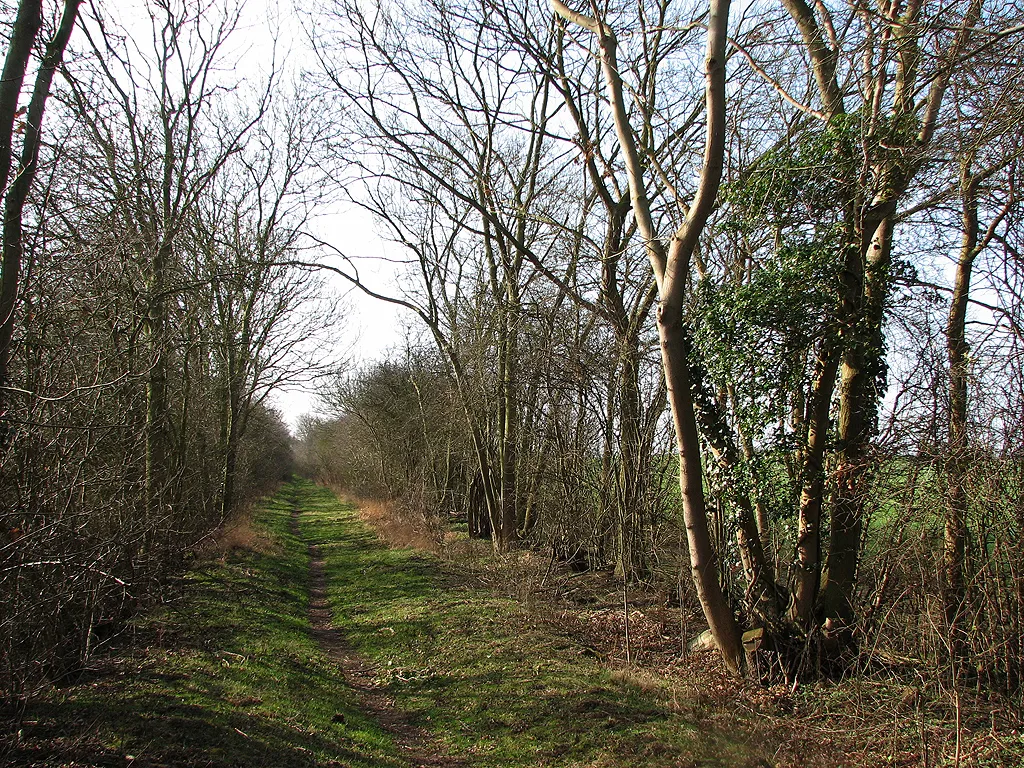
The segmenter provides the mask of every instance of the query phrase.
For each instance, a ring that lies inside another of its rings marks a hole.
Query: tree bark
[[[944,617],[955,657],[962,655],[964,643],[961,634],[960,621],[966,594],[965,579],[965,561],[968,507],[965,478],[968,459],[967,448],[969,349],[966,337],[966,318],[973,264],[978,252],[978,211],[977,188],[966,167],[963,172],[962,207],[962,239],[951,303],[947,320],[947,360],[949,368],[948,394],[949,406],[946,467],[947,483],[947,507],[945,516],[942,562],[942,596]]]
[[[700,444],[692,396],[692,383],[689,373],[689,361],[686,354],[688,335],[682,321],[682,307],[680,303],[669,304],[663,301],[658,310],[658,326],[665,376],[680,460],[679,481],[690,560],[691,575],[710,630],[727,666],[735,673],[743,672],[745,664],[741,633],[719,579],[718,558],[711,543],[704,492]]]
[[[14,127],[25,74],[33,46],[41,24],[41,0],[22,0],[13,26],[8,50],[0,82],[0,184],[7,188],[13,158],[13,147]]]
[[[790,577],[791,600],[788,618],[805,631],[809,629],[820,584],[821,566],[821,520],[825,487],[824,457],[830,423],[830,409],[840,358],[837,338],[830,335],[823,340],[816,359],[810,395],[807,400],[807,412],[802,422],[805,432],[805,439],[801,451],[800,473],[801,491],[798,514],[797,537],[794,561]]]
[[[973,266],[977,257],[988,245],[1016,202],[1012,186],[1002,208],[992,219],[985,232],[981,231],[979,219],[979,199],[981,184],[999,168],[998,164],[976,175],[972,170],[974,153],[970,152],[962,165],[960,182],[961,200],[961,243],[946,328],[947,346],[949,412],[945,469],[947,481],[942,560],[942,593],[943,611],[951,644],[952,657],[960,662],[965,659],[967,642],[962,624],[967,594],[966,564],[968,505],[966,477],[970,462],[970,449],[968,439],[968,389],[970,373],[970,349],[966,336],[967,308],[970,297]]]
[[[822,598],[825,616],[849,626],[854,618],[852,599],[861,542],[863,510],[871,478],[870,441],[876,430],[878,408],[884,388],[885,373],[883,328],[885,305],[890,285],[889,270],[891,259],[892,223],[888,215],[875,220],[868,216],[865,237],[869,244],[862,251],[863,272],[860,309],[851,320],[840,371],[839,410],[836,424],[838,463],[836,471],[836,490],[830,529],[828,556]]]

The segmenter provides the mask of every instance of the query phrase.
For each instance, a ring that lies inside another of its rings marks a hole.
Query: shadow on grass
[[[24,730],[23,745],[7,756],[13,765],[101,764],[147,766],[280,766],[284,768],[343,764],[360,766],[401,765],[397,760],[384,762],[377,758],[369,759],[364,750],[346,746],[344,734],[314,734],[258,715],[212,711],[208,706],[182,703],[169,695],[142,694],[123,701],[69,701],[33,706],[32,716],[37,724]],[[42,738],[52,746],[47,753],[32,745]]]
[[[307,620],[309,581],[308,544],[316,544],[323,557],[334,619],[353,647],[374,663],[380,683],[414,724],[430,732],[464,766],[590,766],[594,768],[682,766],[753,766],[765,763],[739,734],[703,727],[698,711],[669,700],[666,691],[636,685],[600,666],[573,640],[512,602],[455,580],[440,562],[411,550],[389,550],[331,492],[297,480],[264,506],[257,520],[279,545],[273,555],[244,551],[198,569],[182,581],[182,598],[140,622],[137,652],[109,658],[102,672],[34,701],[24,716],[21,739],[5,757],[12,766],[240,766],[269,767],[341,766],[390,768],[408,764],[378,722],[359,709],[359,699],[311,636]],[[292,512],[300,509],[299,536],[293,535]]]
[[[234,552],[220,561],[206,563],[183,578],[179,598],[136,622],[136,645],[101,661],[97,670],[30,703],[20,721],[20,735],[0,747],[0,763],[27,766],[245,766],[284,768],[314,766],[393,767],[406,765],[386,731],[360,709],[358,696],[347,686],[340,671],[320,650],[310,635],[308,620],[308,560],[304,545],[286,532],[293,500],[280,496],[264,506],[257,522],[269,528],[281,546],[274,556],[252,552]]]
[[[451,579],[440,562],[417,551],[387,549],[359,519],[355,510],[324,489],[308,485],[298,488],[297,500],[303,510],[301,532],[323,555],[332,608],[353,646],[376,663],[379,677],[400,706],[412,714],[414,723],[433,732],[452,751],[482,766],[582,765],[595,766],[759,766],[767,764],[755,746],[746,744],[742,734],[707,726],[697,708],[672,700],[666,691],[642,687],[618,678],[587,656],[579,644],[525,611],[519,604]]]

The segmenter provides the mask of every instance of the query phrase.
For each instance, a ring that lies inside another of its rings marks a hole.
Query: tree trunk
[[[147,290],[148,294],[148,305],[145,326],[149,357],[149,368],[146,387],[146,453],[145,460],[147,513],[152,526],[160,518],[170,473],[169,461],[170,457],[169,445],[170,441],[169,410],[167,389],[168,355],[168,342],[166,330],[166,272],[173,250],[170,240],[165,238],[157,248],[151,259]]]
[[[969,361],[969,349],[966,339],[966,311],[977,238],[977,200],[965,200],[963,242],[957,265],[954,289],[947,324],[947,357],[949,368],[948,396],[949,404],[948,441],[946,463],[947,487],[947,506],[945,514],[942,562],[942,596],[944,617],[955,657],[961,656],[963,651],[960,622],[966,594],[965,583],[965,561],[968,507],[965,479],[968,463],[967,446],[967,412]]]
[[[823,340],[816,360],[810,395],[807,401],[807,412],[803,422],[806,437],[801,452],[800,482],[801,487],[795,555],[790,577],[791,601],[788,618],[805,631],[809,629],[820,584],[821,566],[821,535],[820,526],[825,488],[824,457],[830,419],[831,400],[840,359],[837,338],[829,337]]]
[[[672,236],[667,252],[654,225],[635,135],[626,110],[624,88],[617,59],[617,42],[613,31],[603,21],[573,11],[559,0],[550,0],[556,13],[596,35],[617,137],[629,179],[630,198],[638,231],[644,240],[659,292],[658,327],[665,378],[680,459],[680,486],[694,583],[711,631],[729,670],[739,675],[746,666],[740,631],[720,584],[718,560],[711,544],[704,494],[702,465],[687,352],[692,348],[682,319],[683,302],[689,279],[690,262],[716,200],[722,175],[726,134],[726,100],[725,85],[729,0],[710,0],[705,65],[705,101],[707,116],[704,156],[697,189],[684,221]]]
[[[718,558],[712,547],[705,502],[700,444],[691,391],[692,387],[686,351],[689,345],[686,330],[683,324],[681,306],[671,306],[663,302],[658,309],[658,327],[667,388],[680,462],[679,479],[693,582],[711,632],[727,666],[737,674],[746,667],[740,630],[719,580]]]
[[[825,617],[841,622],[844,627],[850,628],[854,618],[853,596],[861,544],[864,510],[872,474],[869,444],[877,429],[878,408],[883,392],[886,371],[883,332],[885,305],[890,286],[892,223],[888,215],[874,219],[868,216],[863,227],[863,245],[861,249],[863,270],[862,309],[854,317],[851,334],[844,351],[841,370],[839,412],[836,425],[838,448],[837,484],[830,529],[829,550],[822,596]]]
[[[41,141],[42,122],[53,76],[61,61],[76,20],[80,0],[65,0],[63,13],[55,36],[47,44],[36,78],[26,116],[19,172],[7,187],[4,208],[2,270],[0,274],[0,439],[6,444],[9,373],[18,292],[24,255],[23,238],[23,212],[36,172]],[[16,18],[0,84],[0,184],[8,184],[13,154],[14,121],[17,115],[17,106],[29,57],[40,26],[41,2],[22,0]]]
[[[12,30],[7,54],[0,82],[0,182],[6,187],[8,182],[13,160],[13,145],[14,127],[25,74],[33,46],[41,24],[41,0],[21,0]]]
[[[508,552],[514,547],[517,537],[517,441],[518,411],[512,370],[515,353],[514,333],[508,307],[502,307],[501,333],[502,337],[499,341],[499,438],[499,500],[500,514],[496,520],[494,544],[498,552]]]
[[[468,498],[468,509],[467,513],[469,534],[471,538],[487,539],[491,537],[492,533],[483,483],[478,470],[470,484]]]
[[[966,652],[966,639],[962,624],[967,593],[965,572],[968,508],[966,476],[970,461],[968,439],[968,386],[970,370],[970,350],[966,337],[967,306],[969,301],[973,266],[976,257],[988,244],[1014,203],[1014,193],[1010,191],[1005,207],[994,217],[983,237],[979,226],[979,190],[984,175],[973,175],[971,168],[973,156],[969,155],[961,170],[961,243],[946,330],[949,373],[948,391],[949,406],[946,466],[947,498],[942,559],[942,592],[943,610],[954,659],[962,660]]]

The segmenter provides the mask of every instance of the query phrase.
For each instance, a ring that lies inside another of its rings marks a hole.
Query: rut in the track
[[[349,686],[358,693],[362,709],[371,715],[394,740],[411,766],[426,768],[437,766],[449,766],[453,768],[465,768],[465,762],[444,752],[428,733],[410,723],[408,714],[397,707],[393,699],[387,696],[376,681],[373,666],[352,649],[342,632],[332,626],[332,612],[328,601],[324,561],[319,546],[309,543],[310,567],[310,580],[309,621],[312,635],[326,655],[340,668]],[[301,510],[297,508],[292,510],[291,527],[293,535],[302,539],[300,522]]]

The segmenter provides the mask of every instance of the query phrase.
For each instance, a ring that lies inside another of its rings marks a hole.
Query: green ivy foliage
[[[786,421],[791,393],[805,387],[808,370],[807,358],[820,338],[838,321],[841,270],[851,237],[846,224],[863,161],[862,125],[858,115],[845,115],[806,131],[787,145],[768,151],[738,180],[724,189],[723,207],[727,214],[720,231],[744,244],[746,266],[718,281],[705,280],[695,291],[692,304],[696,342],[714,381],[734,383],[741,427],[760,440],[774,425]]]
[[[823,337],[838,331],[847,337],[847,344],[866,343],[877,336],[850,323],[849,308],[842,307],[844,265],[852,247],[857,249],[851,216],[867,168],[890,152],[902,157],[900,148],[912,143],[917,126],[908,121],[875,125],[869,136],[859,113],[807,127],[789,142],[764,153],[737,180],[723,188],[718,234],[733,245],[721,274],[701,282],[692,293],[690,307],[696,357],[706,370],[711,390],[723,391],[727,382],[733,391],[733,419],[758,448],[757,465],[742,470],[786,485],[778,471],[800,437],[790,430],[790,409],[808,392],[813,362]],[[873,349],[864,349],[868,375],[882,388],[885,380],[884,355]],[[886,269],[906,270],[908,266],[898,260]]]
[[[803,384],[806,352],[834,319],[838,272],[836,261],[814,243],[799,243],[782,248],[777,258],[753,271],[745,282],[715,283],[708,279],[701,282],[694,293],[692,306],[696,343],[713,379],[722,382],[733,382],[740,403],[760,403],[762,412],[747,414],[745,427],[759,434],[761,428],[778,419],[788,394]]]
[[[849,238],[846,221],[863,160],[859,119],[843,117],[803,133],[799,140],[765,153],[741,180],[723,189],[723,208],[727,215],[718,232],[733,239],[742,255],[723,277],[703,280],[692,293],[690,306],[696,350],[714,388],[729,383],[734,395],[734,419],[759,450],[754,465],[738,471],[760,477],[759,487],[774,499],[761,498],[779,515],[789,514],[795,488],[783,467],[796,438],[788,428],[793,393],[808,390],[811,363],[818,342],[839,320],[840,279]]]
[[[844,115],[833,120],[825,126],[804,132],[800,138],[792,143],[766,152],[739,180],[724,189],[724,202],[731,211],[726,227],[739,231],[756,231],[768,227],[788,229],[819,230],[823,223],[827,227],[841,218],[852,197],[863,161],[860,121],[857,117]]]

